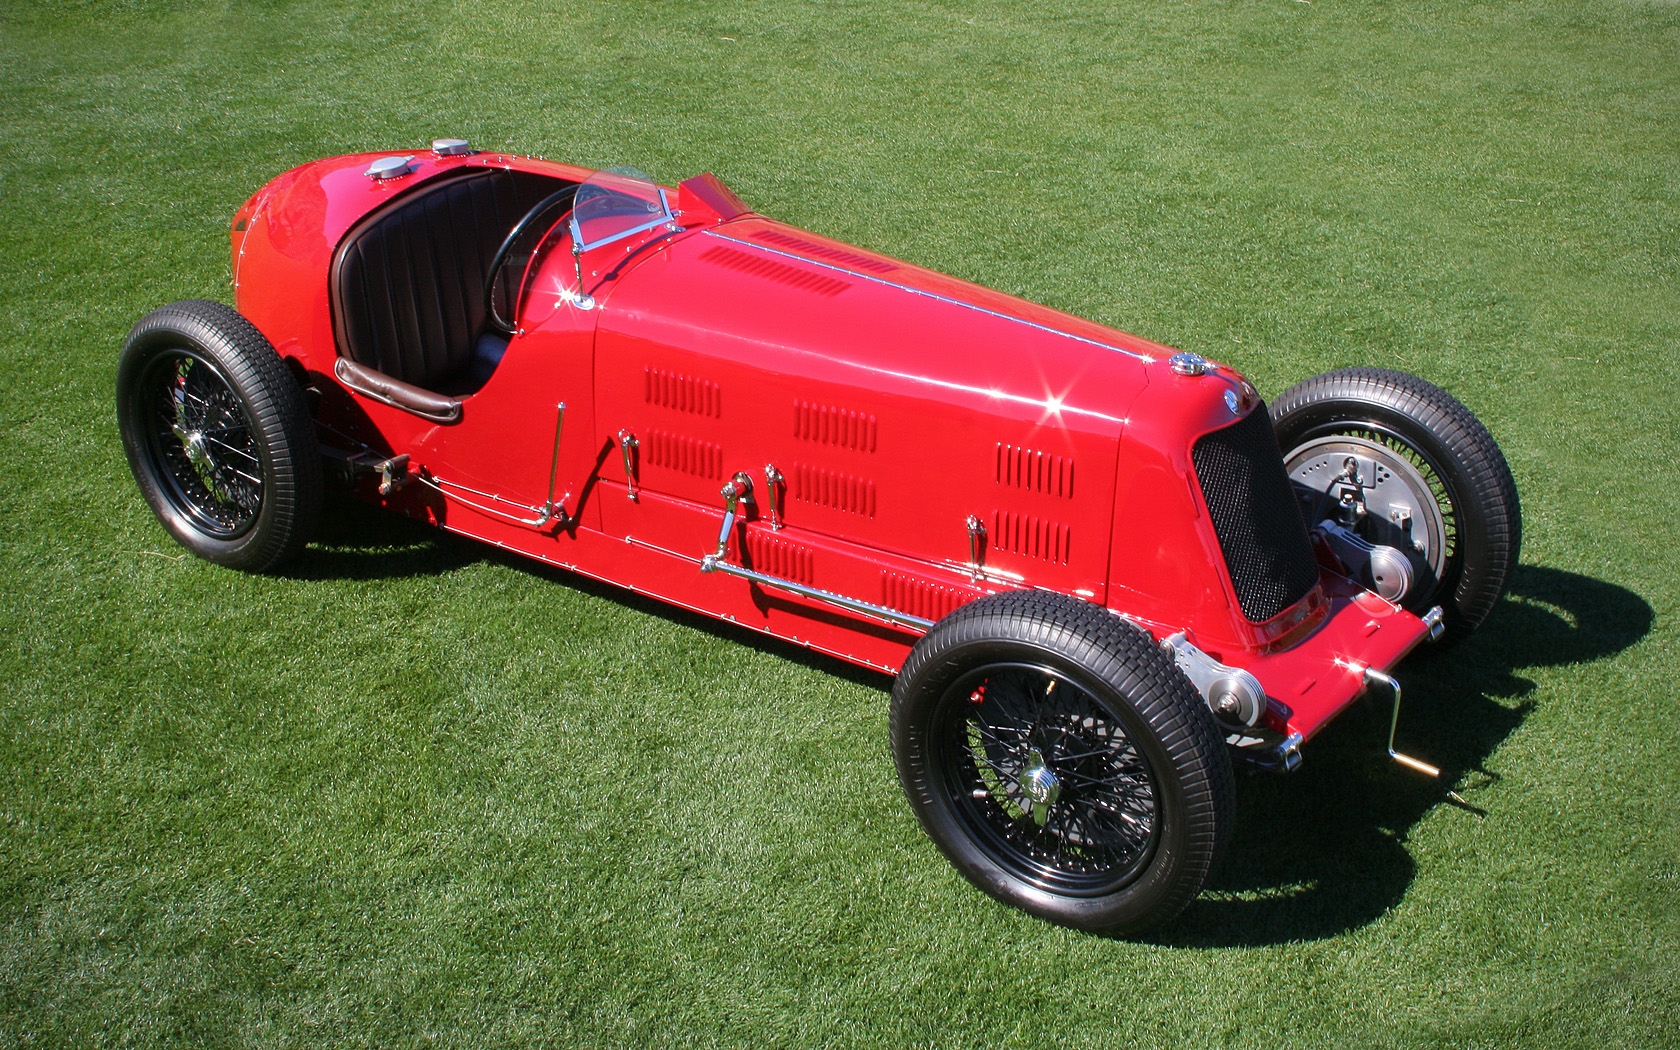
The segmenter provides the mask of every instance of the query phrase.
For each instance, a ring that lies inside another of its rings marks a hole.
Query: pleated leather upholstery
[[[504,237],[528,210],[565,183],[544,176],[501,170],[483,170],[449,178],[399,199],[352,230],[337,250],[329,283],[340,355],[405,383],[447,393],[462,393],[478,336],[486,329],[483,290],[487,268]],[[516,264],[504,267],[499,302],[508,303],[521,268]]]

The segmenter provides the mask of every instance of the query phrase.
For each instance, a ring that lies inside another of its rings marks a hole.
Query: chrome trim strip
[[[564,524],[566,517],[564,511],[554,507],[532,507],[489,493],[479,491],[463,484],[416,472],[412,477],[443,495],[447,498],[475,510],[502,518],[527,527],[542,528],[551,524]],[[457,493],[446,490],[443,486],[464,491],[484,499],[491,500],[535,514],[533,518],[523,518],[509,512],[475,502]]]
[[[698,559],[686,554],[666,548],[631,535],[627,535],[623,537],[625,543],[648,549],[686,562],[697,563]]]
[[[874,283],[1025,326],[1046,333],[1126,355],[1146,364],[1154,363],[1154,358],[1116,346],[936,293],[912,287],[876,276],[861,273],[838,266],[717,232],[711,229],[701,231],[704,235],[843,274],[848,277]]]

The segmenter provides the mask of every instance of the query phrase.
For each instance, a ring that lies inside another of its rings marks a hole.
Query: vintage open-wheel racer
[[[1086,930],[1130,932],[1169,920],[1199,893],[1233,832],[1233,761],[1290,771],[1304,742],[1371,685],[1401,695],[1387,671],[1423,640],[1463,638],[1491,612],[1518,557],[1521,512],[1508,466],[1485,428],[1450,395],[1408,374],[1357,367],[1306,379],[1266,407],[1252,386],[1228,367],[756,215],[710,174],[667,189],[628,169],[595,171],[438,140],[428,152],[346,155],[279,175],[237,211],[231,231],[236,310],[207,300],[165,305],[137,323],[122,352],[117,389],[121,436],[140,489],[167,529],[192,552],[222,565],[262,572],[301,550],[318,516],[324,472],[343,476],[361,497],[468,536],[897,676],[889,713],[893,753],[911,806],[936,845],[981,890],[1045,919]]]

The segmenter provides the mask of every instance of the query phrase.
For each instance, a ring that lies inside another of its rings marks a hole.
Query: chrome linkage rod
[[[719,492],[725,499],[725,509],[715,551],[704,556],[698,561],[701,573],[719,572],[771,587],[896,625],[908,627],[925,632],[935,626],[933,621],[898,610],[827,591],[792,580],[763,573],[726,561],[728,545],[740,513],[740,504],[751,501],[752,479],[744,472],[739,472]]]

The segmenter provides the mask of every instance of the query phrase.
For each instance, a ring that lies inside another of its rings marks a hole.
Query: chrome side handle
[[[639,499],[638,457],[639,441],[628,429],[622,429],[616,434],[621,451],[626,480],[628,500],[635,501]]]
[[[782,506],[785,484],[785,476],[771,463],[765,466],[766,487],[765,500],[769,523],[772,530],[779,530],[784,527],[781,518]]]

